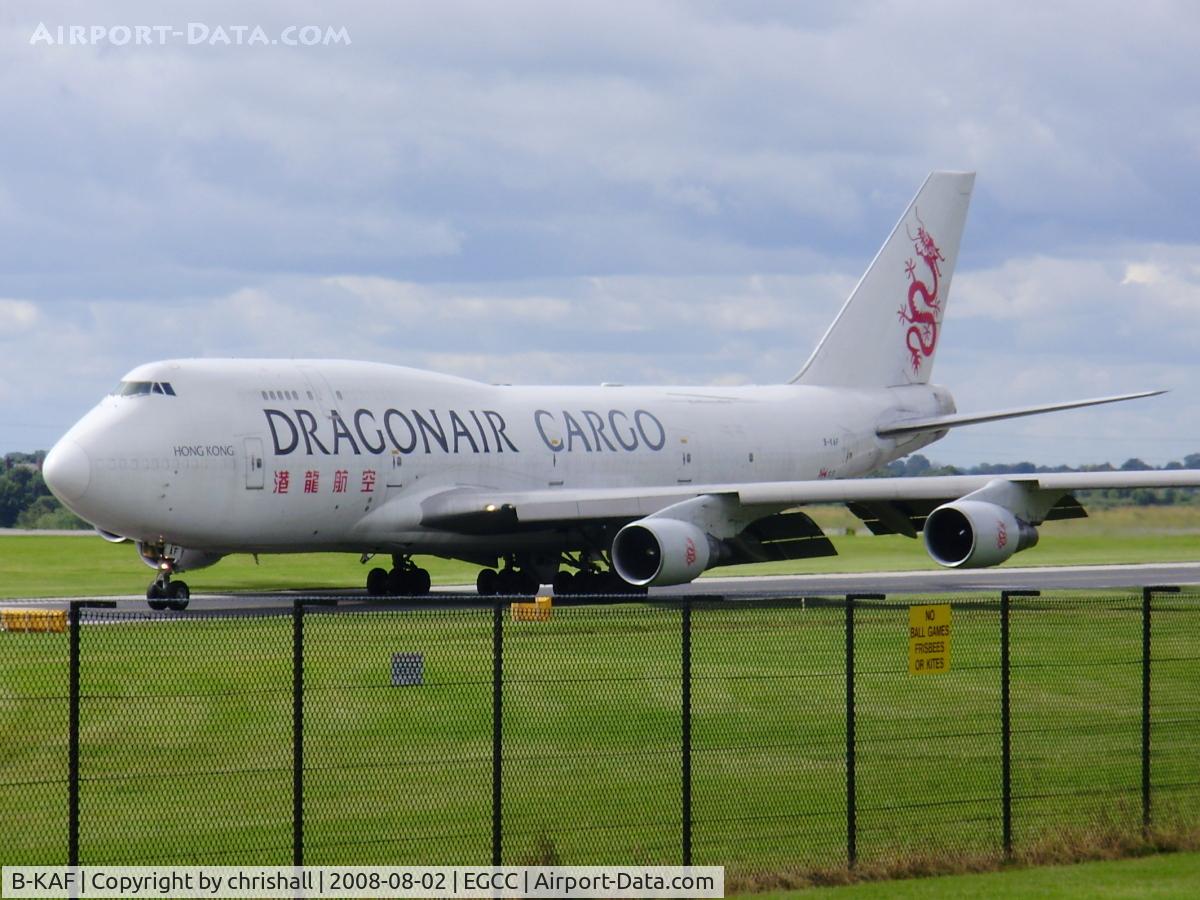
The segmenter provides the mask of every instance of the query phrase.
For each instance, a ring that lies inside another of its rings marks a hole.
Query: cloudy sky
[[[945,463],[1167,461],[1200,450],[1200,10],[1190,0],[1129,2],[641,2],[205,3],[9,3],[0,12],[0,452],[46,448],[134,364],[174,356],[339,356],[427,367],[494,382],[739,384],[786,381],[800,366],[929,169],[974,169],[979,173],[935,374],[967,411],[1150,388],[1170,388],[1166,398],[959,431],[926,453]],[[299,47],[303,26],[335,37]]]

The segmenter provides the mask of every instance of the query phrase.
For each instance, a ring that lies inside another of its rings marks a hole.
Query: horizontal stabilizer
[[[965,425],[977,424],[1014,418],[1156,396],[1166,392],[1162,390],[1157,390],[1097,398],[971,414],[953,414],[928,417],[901,419],[878,427],[875,432],[881,437],[897,436],[923,432],[937,431]]]

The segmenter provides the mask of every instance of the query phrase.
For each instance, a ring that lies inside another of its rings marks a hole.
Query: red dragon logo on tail
[[[924,261],[930,273],[932,288],[916,275],[917,262],[913,257],[907,260],[905,270],[910,282],[906,304],[899,309],[900,320],[909,323],[905,340],[911,356],[913,373],[918,373],[925,358],[932,356],[938,340],[939,318],[941,310],[939,297],[940,263],[945,258],[926,229],[918,214],[918,230],[915,238],[909,230],[908,237],[913,242],[915,255]]]

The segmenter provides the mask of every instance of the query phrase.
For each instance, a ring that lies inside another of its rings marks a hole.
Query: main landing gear
[[[429,594],[431,586],[431,578],[428,571],[415,565],[408,554],[392,554],[393,568],[389,571],[378,566],[369,571],[366,581],[366,590],[369,596],[375,597],[392,596],[421,596]]]
[[[171,568],[164,562],[157,577],[148,587],[146,593],[148,604],[152,610],[159,611],[168,609],[176,611],[183,611],[188,605],[190,598],[190,589],[184,581],[171,581]]]
[[[605,560],[600,554],[590,555],[581,554],[575,555],[564,554],[561,559],[536,557],[531,555],[508,557],[502,570],[482,569],[477,578],[476,589],[481,596],[527,596],[536,594],[542,584],[551,583],[555,595],[611,595],[616,594],[645,595],[648,589],[628,584],[613,571],[600,569],[596,562]],[[558,568],[563,565],[580,570],[576,572]]]
[[[541,586],[550,582],[558,568],[558,555],[524,552],[505,555],[503,568],[496,570],[489,568],[481,570],[476,581],[477,592],[482,596],[531,596],[537,594]]]
[[[540,580],[523,568],[519,569],[507,564],[503,569],[497,571],[493,569],[484,569],[480,571],[476,581],[477,592],[482,596],[527,596],[536,594],[540,586]]]

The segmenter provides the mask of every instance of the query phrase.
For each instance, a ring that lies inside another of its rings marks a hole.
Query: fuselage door
[[[260,490],[264,488],[265,482],[265,470],[264,447],[262,439],[257,437],[248,437],[244,439],[245,461],[246,486],[247,490]]]

